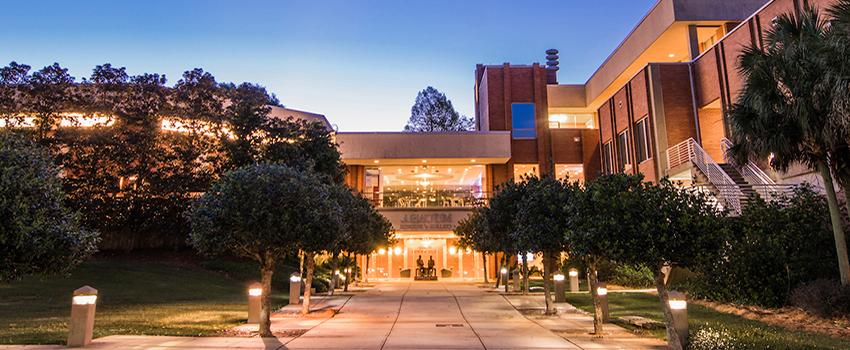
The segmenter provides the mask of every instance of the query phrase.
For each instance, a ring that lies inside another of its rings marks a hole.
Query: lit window
[[[611,174],[613,166],[612,151],[612,143],[608,142],[603,145],[602,149],[603,165],[602,163],[603,169],[603,173],[607,174]]]
[[[629,138],[628,129],[618,135],[617,139],[618,163],[618,171],[622,172],[626,171],[626,167],[630,162],[628,143]]]
[[[524,139],[531,139],[536,138],[535,105],[532,103],[514,103],[512,106],[512,134],[513,138]]]
[[[594,122],[595,119],[593,114],[549,114],[549,129],[595,129]]]
[[[640,163],[650,158],[651,154],[650,150],[649,139],[648,118],[644,118],[635,124],[635,145],[637,157],[637,162]]]
[[[537,164],[514,164],[514,182],[521,182],[525,181],[525,178],[532,176],[539,177],[538,168]]]

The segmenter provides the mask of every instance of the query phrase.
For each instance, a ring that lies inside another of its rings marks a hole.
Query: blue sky
[[[538,2],[489,0],[267,0],[216,1],[212,0],[78,1],[19,1],[6,3],[0,16],[5,28],[0,35],[0,63],[4,65],[13,60],[39,68],[57,61],[78,78],[88,76],[95,65],[108,62],[126,67],[131,74],[146,72],[166,74],[172,85],[184,71],[198,66],[214,74],[219,81],[249,81],[267,86],[286,106],[325,114],[342,131],[385,131],[402,130],[417,92],[430,85],[446,93],[461,113],[473,116],[474,69],[477,63],[491,64],[544,62],[544,51],[549,48],[561,49],[560,83],[584,82],[653,5],[656,0],[559,0]]]

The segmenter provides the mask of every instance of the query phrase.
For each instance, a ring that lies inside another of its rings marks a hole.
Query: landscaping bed
[[[232,272],[202,267],[202,262],[192,255],[170,254],[153,254],[140,256],[98,257],[83,264],[67,276],[31,277],[9,284],[0,285],[0,344],[60,344],[65,342],[67,335],[67,322],[70,315],[71,291],[84,285],[89,285],[99,290],[94,331],[95,338],[119,334],[130,335],[167,335],[196,336],[217,335],[223,331],[246,321],[247,314],[245,282],[255,278],[253,266],[239,261],[209,265],[233,267]],[[288,299],[287,291],[279,288],[272,293],[274,306],[284,305]]]
[[[718,342],[740,344],[734,349],[847,349],[850,342],[850,338],[829,337],[818,333],[789,329],[746,318],[736,314],[719,311],[707,306],[691,302],[688,308],[691,337],[698,333],[703,338],[707,335],[720,338]],[[645,293],[615,293],[608,293],[610,315],[612,319],[623,316],[639,316],[663,322],[663,316],[657,296]],[[567,302],[582,310],[592,313],[592,302],[589,294],[571,294],[567,293]],[[627,324],[620,324],[638,333],[649,335],[664,339],[665,333],[664,329],[652,330],[643,330]],[[720,349],[726,347],[714,347]]]

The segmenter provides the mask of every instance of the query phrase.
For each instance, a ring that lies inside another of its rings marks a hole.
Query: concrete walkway
[[[96,339],[91,348],[96,349],[387,349],[647,349],[664,348],[659,341],[619,332],[619,327],[605,325],[618,336],[599,342],[588,335],[588,324],[592,328],[589,316],[569,311],[558,317],[535,316],[533,309],[541,307],[535,297],[505,297],[489,289],[469,284],[432,282],[384,283],[352,297],[342,296],[323,301],[325,307],[340,310],[334,317],[319,317],[305,318],[277,315],[273,320],[273,331],[281,336],[274,338],[207,337],[201,338],[179,337],[112,336]],[[17,349],[54,349],[60,346],[31,346],[27,347],[11,347]]]

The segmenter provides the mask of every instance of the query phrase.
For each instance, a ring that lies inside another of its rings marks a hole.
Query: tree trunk
[[[262,263],[261,272],[261,283],[262,287],[261,304],[261,308],[259,324],[259,335],[262,337],[273,337],[270,327],[271,301],[269,297],[271,293],[271,283],[275,265],[274,257],[266,256]]]
[[[683,348],[682,339],[679,339],[679,335],[675,328],[672,311],[668,302],[669,298],[667,292],[665,284],[665,275],[662,271],[662,266],[660,265],[655,267],[654,275],[656,287],[664,315],[668,345],[673,350],[682,350]]]
[[[501,273],[502,264],[502,260],[498,257],[498,253],[494,253],[495,265],[495,277],[496,275],[495,281],[496,279],[494,288],[499,288],[501,280],[502,280]]]
[[[588,266],[587,271],[590,291],[594,308],[594,316],[593,320],[594,330],[595,337],[603,337],[602,306],[599,301],[597,286],[598,282],[596,272],[596,261],[591,261],[587,264]]]
[[[343,291],[346,292],[348,291],[349,283],[349,282],[351,278],[351,271],[353,270],[350,266],[346,268],[345,276],[346,278],[344,282],[344,287]],[[346,256],[348,261],[351,261],[351,255],[349,251]]]
[[[825,163],[821,162],[817,166],[821,174],[822,179],[824,183],[824,187],[826,191],[836,248],[841,281],[844,286],[850,285],[850,261],[848,258],[847,245],[843,227],[842,217],[840,213],[832,178],[829,167]]]
[[[551,267],[552,253],[548,251],[543,251],[543,280],[545,307],[545,314],[550,315],[555,314],[555,310],[553,309],[551,292],[552,292],[550,284]]]
[[[528,267],[527,254],[523,254],[522,259],[523,290],[522,293],[524,295],[528,295],[529,293],[529,277],[528,275],[529,271]],[[544,260],[544,266],[545,264],[545,258]]]
[[[505,252],[504,255],[504,268],[507,269],[507,273],[505,274],[504,281],[504,292],[507,293],[509,292],[509,276],[511,275],[510,266],[509,256],[507,252]]]
[[[370,262],[371,254],[367,254],[366,259],[366,264],[364,272],[364,276],[365,283],[369,283],[368,277],[369,271]]]
[[[485,284],[488,284],[489,282],[488,276],[487,261],[486,253],[481,252],[483,253],[481,253],[483,265],[484,281]]]
[[[333,296],[337,285],[338,276],[337,272],[338,266],[337,257],[337,253],[333,252],[331,256],[331,276],[329,285],[328,295]]]
[[[306,273],[306,277],[304,279],[304,291],[302,309],[302,314],[308,314],[310,306],[310,299],[312,292],[312,283],[315,265],[314,253],[310,252],[305,252]]]

